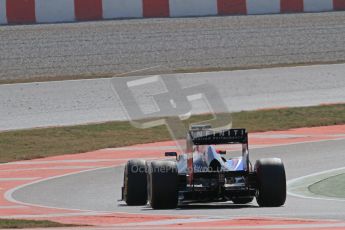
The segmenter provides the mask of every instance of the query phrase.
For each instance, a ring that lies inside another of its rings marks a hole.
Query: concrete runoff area
[[[292,67],[246,70],[198,73],[168,75],[169,78],[173,77],[177,79],[182,88],[188,88],[199,87],[199,93],[207,92],[208,86],[213,86],[223,100],[227,111],[232,112],[281,107],[296,107],[345,102],[345,64],[335,64],[333,65],[323,65]],[[0,85],[0,131],[39,127],[60,126],[129,119],[124,110],[123,104],[131,104],[131,100],[127,98],[121,100],[112,88],[111,79],[99,79],[33,83],[11,84]],[[191,102],[193,114],[197,114],[210,112],[209,108],[201,99]],[[155,111],[151,100],[146,100],[140,104],[142,109],[146,109],[150,112]],[[177,97],[180,89],[173,88],[173,92],[178,92],[171,95],[177,104],[184,102],[185,98]],[[220,98],[207,97],[209,104],[215,103]],[[170,112],[164,116],[177,115]],[[129,82],[133,77],[127,77]]]

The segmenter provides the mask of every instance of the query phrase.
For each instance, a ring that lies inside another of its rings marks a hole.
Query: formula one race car
[[[286,179],[284,166],[281,160],[277,158],[269,158],[257,160],[253,169],[252,165],[249,159],[248,140],[248,134],[245,129],[231,129],[219,131],[212,130],[210,126],[204,125],[202,126],[195,126],[190,129],[187,135],[187,144],[186,153],[178,155],[176,152],[165,152],[166,156],[175,156],[176,160],[162,160],[156,161],[132,160],[128,161],[125,167],[124,174],[124,185],[122,188],[122,199],[129,205],[145,205],[148,201],[153,209],[172,209],[177,207],[178,205],[196,202],[216,202],[231,201],[236,204],[244,204],[252,202],[255,196],[258,204],[263,207],[276,207],[281,206],[285,203],[286,197]],[[225,159],[226,150],[220,150],[215,147],[225,147],[230,144],[242,144],[242,156]]]

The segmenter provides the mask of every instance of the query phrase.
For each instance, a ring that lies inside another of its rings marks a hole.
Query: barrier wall
[[[345,0],[0,0],[0,24],[40,23],[63,22],[124,18],[174,17],[195,16],[226,15],[234,15],[239,14],[243,15],[260,14],[294,13],[299,12],[319,12],[328,11],[345,10]]]

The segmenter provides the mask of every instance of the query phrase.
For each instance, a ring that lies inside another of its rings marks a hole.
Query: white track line
[[[18,190],[28,186],[36,184],[47,181],[64,177],[73,175],[77,175],[77,174],[89,172],[99,170],[106,169],[114,167],[115,166],[107,166],[109,167],[94,168],[92,169],[75,172],[65,174],[47,178],[36,181],[13,188],[9,190],[4,194],[4,198],[8,201],[16,204],[35,207],[51,209],[64,210],[76,211],[83,212],[94,212],[94,210],[71,209],[61,208],[48,206],[33,204],[19,201],[13,198],[13,193]]]
[[[70,173],[53,177],[46,178],[41,180],[19,186],[14,188],[7,191],[4,196],[6,200],[10,201],[10,202],[22,205],[29,206],[44,208],[50,209],[65,210],[78,211],[83,213],[88,212],[93,212],[99,214],[109,214],[112,212],[104,212],[92,210],[75,209],[63,208],[48,206],[34,204],[22,202],[17,200],[13,198],[13,193],[18,190],[28,186],[55,179],[64,177],[72,175],[75,175],[87,172],[105,169],[109,169],[115,166],[109,166],[107,167],[103,167],[86,170]],[[271,147],[286,146],[293,145],[309,143],[313,143],[329,141],[334,141],[341,140],[345,139],[344,137],[335,139],[328,140],[324,140],[308,141],[295,143],[291,143],[278,145],[268,146]],[[136,213],[118,212],[114,212],[112,213],[134,214],[143,214],[141,213]],[[167,216],[166,214],[146,214],[149,215],[158,215]],[[190,216],[207,216],[205,215],[187,215]],[[265,147],[261,147],[264,148],[268,148],[267,146]],[[154,158],[149,158],[152,159],[156,159]],[[269,216],[269,214],[266,215]],[[308,198],[310,197],[305,197]]]
[[[30,165],[49,164],[68,163],[87,163],[110,162],[114,162],[126,160],[130,159],[128,158],[111,158],[109,159],[93,159],[89,160],[85,159],[69,160],[44,160],[46,161],[38,160],[26,161],[14,162],[6,163],[3,165]]]
[[[77,212],[73,213],[57,213],[47,214],[39,215],[41,214],[35,215],[37,214],[29,215],[31,214],[25,215],[17,215],[1,216],[1,218],[6,219],[15,219],[32,218],[44,218],[61,217],[68,217],[79,216],[77,217],[84,216],[95,216],[101,214],[98,212],[85,212],[79,213],[81,212]]]
[[[80,209],[63,208],[48,206],[29,203],[19,201],[15,199],[14,200],[13,193],[16,191],[26,187],[29,186],[43,182],[68,176],[75,175],[88,172],[99,170],[108,169],[115,167],[113,166],[107,166],[105,167],[101,167],[89,169],[65,174],[46,178],[36,181],[18,186],[9,190],[4,194],[4,198],[8,201],[17,204],[27,206],[28,206],[51,209],[64,210],[77,211],[82,213],[78,213],[82,215],[86,212],[91,212],[98,215],[102,214],[121,213],[127,214],[129,213],[121,212],[109,212],[92,210]],[[142,158],[148,160],[156,159],[157,158]],[[58,214],[62,216],[64,215],[62,214]],[[40,215],[34,215],[37,217]]]
[[[97,168],[97,166],[62,166],[60,167],[48,167],[34,168],[12,169],[8,169],[0,170],[0,172],[12,172],[29,171],[48,170],[62,170],[79,169],[88,169]]]
[[[10,205],[6,206],[0,206],[0,209],[14,209],[25,208],[29,208],[27,206],[17,205]]]
[[[323,200],[330,201],[336,201],[345,202],[345,199],[339,198],[334,198],[315,194],[309,191],[308,187],[311,185],[329,177],[345,173],[345,167],[340,167],[342,168],[338,168],[315,173],[290,180],[287,183],[288,189],[287,193],[288,195],[300,198],[309,199]]]

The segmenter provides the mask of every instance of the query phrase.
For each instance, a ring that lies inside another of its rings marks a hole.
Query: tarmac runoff
[[[4,178],[1,184],[0,214],[2,218],[46,219],[64,223],[83,224],[119,229],[170,229],[193,229],[197,227],[201,229],[269,229],[344,229],[345,227],[342,217],[335,221],[325,217],[314,216],[313,219],[292,217],[288,207],[273,210],[259,209],[253,208],[228,210],[238,215],[230,217],[225,215],[224,208],[204,210],[204,214],[196,214],[196,210],[174,210],[170,212],[151,212],[150,210],[133,212],[120,205],[116,210],[103,210],[76,208],[67,207],[70,202],[68,196],[73,197],[73,194],[78,194],[80,204],[85,202],[80,192],[88,194],[87,201],[93,203],[104,198],[111,205],[110,201],[118,198],[115,192],[120,188],[114,185],[114,172],[122,172],[113,168],[118,168],[131,158],[157,159],[163,157],[162,151],[166,148],[171,149],[174,142],[163,142],[112,149],[107,149],[81,154],[68,155],[4,164],[0,165],[0,178]],[[258,133],[251,134],[250,139],[251,149],[265,149],[270,146],[291,146],[293,150],[297,145],[310,149],[310,145],[325,141],[329,145],[341,144],[345,138],[345,125],[336,126],[296,129],[285,131]],[[93,193],[92,188],[94,184],[93,177],[89,177],[93,172],[104,187],[111,187],[109,194]],[[296,171],[289,171],[289,177],[293,178],[297,175],[302,175],[305,170],[301,171],[295,161],[298,154],[290,156],[289,166],[295,165]],[[53,183],[78,176],[86,175],[86,180],[73,180],[72,184],[67,183],[59,184],[55,188]],[[110,177],[102,178],[97,173],[106,170],[112,173]],[[80,191],[80,185],[85,182],[89,185],[89,190]],[[58,202],[60,198],[67,202],[65,207],[51,203]],[[64,186],[67,190],[69,195],[59,195]],[[316,170],[321,167],[316,165],[308,170]],[[50,189],[41,190],[45,183]],[[289,215],[281,215],[284,211],[290,213]],[[340,164],[340,160],[334,163]],[[45,197],[49,199],[44,201]]]
[[[224,112],[233,112],[272,108],[310,106],[323,104],[344,103],[345,99],[345,64],[335,64],[331,65],[322,65],[290,67],[229,71],[166,75],[170,79],[177,79],[179,84],[182,88],[170,87],[169,95],[176,105],[183,105],[186,100],[185,96],[180,96],[183,92],[194,95],[196,91],[201,95],[212,87],[219,95],[215,96],[213,91],[211,96],[206,94],[207,101],[200,99],[189,101],[191,106],[190,113],[194,114],[211,113],[209,105],[216,105],[221,99],[224,103]],[[132,119],[127,114],[129,108],[122,105],[128,105],[135,108],[133,101],[129,98],[120,98],[117,92],[113,90],[114,82],[110,79],[91,79],[87,80],[78,80],[0,85],[0,131],[35,128],[40,127],[62,126]],[[148,114],[160,111],[155,102],[152,95],[147,95],[147,89],[160,95],[162,88],[161,84],[148,84],[134,90],[140,94],[138,103],[144,115],[139,118],[147,118]],[[182,112],[177,109],[167,109],[157,116],[166,116],[186,114],[186,110]],[[132,81],[135,77],[129,77],[125,80]]]

